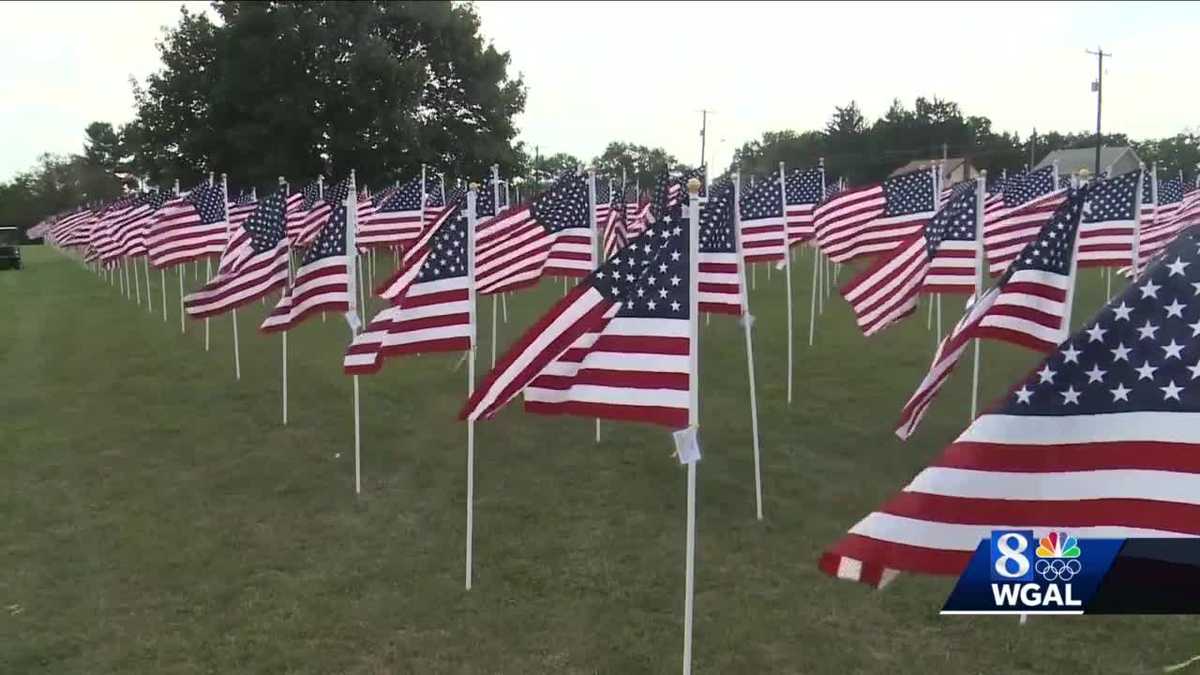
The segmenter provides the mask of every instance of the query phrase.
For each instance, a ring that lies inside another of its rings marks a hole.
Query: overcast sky
[[[1115,56],[1105,64],[1104,128],[1142,138],[1200,129],[1200,90],[1195,85],[1195,40],[1200,31],[1200,3],[927,4],[641,3],[545,3],[483,2],[478,5],[485,36],[511,55],[513,71],[522,73],[528,88],[527,108],[518,121],[522,139],[547,154],[563,150],[588,160],[614,139],[664,147],[683,162],[698,162],[700,109],[710,108],[708,160],[718,166],[727,163],[735,147],[767,130],[821,128],[835,106],[856,99],[869,120],[885,112],[894,97],[938,96],[959,102],[966,113],[990,116],[997,130],[1085,130],[1095,127],[1095,98],[1089,89],[1097,62],[1083,51],[1101,44]],[[128,77],[142,78],[159,66],[154,44],[164,25],[175,23],[180,3],[4,3],[0,8],[0,124],[0,181],[30,166],[41,152],[72,153],[81,150],[84,126],[92,120],[127,121],[134,112]]]

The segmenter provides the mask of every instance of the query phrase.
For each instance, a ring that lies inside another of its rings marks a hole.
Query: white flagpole
[[[166,291],[165,268],[160,268],[160,284],[162,296],[161,297],[161,303],[164,323],[168,322],[167,312]]]
[[[1071,263],[1071,271],[1068,281],[1066,302],[1063,320],[1058,339],[1062,340],[1071,334],[1071,318],[1073,311],[1073,303],[1079,268],[1078,259],[1080,234],[1076,226]],[[1140,207],[1140,183],[1135,205],[1135,210]],[[1089,189],[1087,185],[1081,185],[1081,189]]]
[[[143,257],[145,277],[145,282],[147,293],[147,311],[153,313],[150,276],[149,263],[149,254],[148,253]]]
[[[476,211],[478,184],[472,184],[467,194],[467,266],[469,277],[469,304],[470,346],[468,356],[468,398],[473,394],[475,382],[475,361],[477,334],[476,327],[475,255]],[[472,590],[473,557],[473,542],[474,458],[474,439],[475,423],[471,418],[467,420],[467,494],[466,517],[465,568],[465,590]]]
[[[594,170],[589,170],[587,174],[589,228],[591,236],[591,254],[593,258],[593,269],[599,266],[600,257],[598,253],[599,240],[598,233],[598,222],[596,216],[596,176]],[[595,443],[599,443],[601,439],[601,427],[600,418],[595,418]],[[612,186],[610,181],[610,196]]]
[[[141,300],[139,276],[136,269],[136,262],[126,257],[126,269],[127,275],[130,271],[130,267],[132,267],[132,279],[135,292],[135,301],[137,306],[141,307]]]
[[[182,263],[176,266],[178,274],[179,290],[179,309],[181,334],[186,333],[186,327],[184,307],[184,291],[183,278],[185,273],[186,263]],[[178,196],[180,192],[180,184],[178,178],[173,182],[173,195]],[[166,316],[165,301],[165,269],[164,272],[164,291],[163,289],[164,321]]]
[[[986,260],[983,242],[983,223],[984,205],[986,194],[986,170],[981,170],[976,179],[975,207],[976,211],[975,224],[975,250],[976,273],[974,298],[977,303],[983,292],[986,281]],[[973,421],[977,416],[979,385],[981,350],[981,339],[975,338],[974,343],[972,391],[970,420]]]
[[[821,257],[819,249],[815,245],[813,248],[813,273],[811,295],[809,343],[810,348],[814,345],[815,323],[817,313],[818,289],[820,283],[819,272],[821,265]],[[824,158],[822,157],[818,160],[821,176],[821,195],[824,196],[826,188],[826,180],[825,173]]]
[[[235,306],[231,312],[233,335],[235,374],[236,379],[240,381],[240,351],[238,329],[237,310]],[[227,240],[232,236],[230,230],[231,226],[228,221],[229,211],[228,188],[227,174],[221,173],[223,201],[227,223],[227,230],[226,234]]]
[[[787,401],[790,406],[793,400],[794,360],[794,332],[792,287],[790,270],[791,264],[791,259],[788,239],[786,211],[787,204],[786,195],[786,172],[785,163],[781,161],[779,165],[779,181],[781,217],[783,228],[784,262],[786,293],[787,338]]]
[[[184,263],[177,267],[178,274],[180,306],[180,322],[181,334],[186,333],[186,328],[184,308],[184,286],[183,279],[185,272],[186,264]]]
[[[347,209],[345,229],[345,256],[347,268],[347,298],[348,308],[345,317],[350,329],[352,340],[358,334],[361,323],[358,316],[357,297],[358,265],[356,245],[357,215],[357,191],[355,170],[351,169],[349,179],[349,187],[343,206]],[[355,490],[356,494],[361,494],[361,439],[360,388],[358,375],[353,375],[354,419],[354,448]]]
[[[206,352],[210,350],[210,322],[209,317],[206,316],[204,321],[205,331],[205,340],[204,344]],[[205,258],[206,266],[206,279],[211,278],[211,260],[207,257]]]
[[[742,245],[740,233],[740,212],[736,205],[733,210],[734,224],[733,230],[736,250],[742,309],[741,319],[744,336],[747,362],[750,399],[755,480],[756,514],[758,521],[763,519],[761,470],[754,360],[751,331],[753,319],[750,309],[749,295],[746,286],[745,264],[742,255]],[[735,205],[740,202],[740,173],[733,174],[734,200]]]
[[[699,351],[698,298],[699,180],[693,178],[688,184],[689,195],[689,260],[690,274],[689,318],[691,343],[689,351],[690,365],[689,390],[689,431],[693,434],[697,432],[699,412]],[[699,459],[698,453],[679,458],[687,463],[687,518],[685,574],[684,645],[682,671],[684,675],[691,674],[694,601],[695,524],[696,514],[696,463]]]
[[[497,337],[498,307],[499,299],[496,294],[492,294],[492,301],[491,326],[491,367],[495,367],[497,352]],[[500,193],[499,176],[499,169],[498,164],[493,164],[491,168],[492,178],[493,216],[498,216],[500,211],[499,198]]]
[[[282,424],[286,426],[288,421],[288,338],[288,331],[284,329],[281,333],[281,350]],[[285,205],[290,187],[283,176],[278,176],[278,183],[283,189],[283,196]],[[291,272],[290,264],[291,260],[290,240],[285,235],[284,239],[287,243],[287,254],[289,265],[289,277]],[[290,286],[291,279],[289,278],[288,283]]]

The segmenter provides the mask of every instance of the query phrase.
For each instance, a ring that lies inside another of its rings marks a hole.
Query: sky
[[[754,3],[748,2],[634,3],[480,2],[477,6],[485,39],[510,54],[512,74],[521,74],[529,92],[525,112],[517,119],[521,139],[544,154],[567,151],[587,161],[614,139],[664,148],[689,165],[699,162],[701,109],[709,109],[707,160],[717,166],[728,164],[735,148],[771,129],[821,129],[835,107],[856,99],[868,120],[883,114],[897,96],[909,106],[918,95],[958,101],[965,113],[991,117],[994,129],[1028,135],[1031,129],[1077,131],[1094,129],[1096,58],[1084,52],[1099,45],[1114,56],[1104,62],[1104,129],[1140,139],[1200,129],[1200,88],[1195,87],[1194,41],[1200,26],[1200,3]],[[10,3],[0,5],[0,81],[0,181],[30,167],[42,152],[67,153],[82,150],[83,128],[94,119],[121,124],[134,116],[129,77],[143,78],[160,66],[155,44],[163,27],[176,21],[181,4],[204,12],[205,3]]]

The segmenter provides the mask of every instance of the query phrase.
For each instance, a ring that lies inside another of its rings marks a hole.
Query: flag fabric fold
[[[354,251],[347,251],[346,232],[348,217],[349,181],[345,180],[323,190],[325,222],[319,229],[300,262],[293,283],[285,289],[283,297],[260,326],[260,330],[267,332],[290,330],[316,311],[348,312],[352,302],[348,258]]]
[[[1200,345],[1187,305],[1200,281],[1200,256],[1195,235],[1180,236],[1156,265],[1055,350],[992,409],[981,416],[896,495],[856,524],[820,557],[819,568],[832,576],[882,587],[902,572],[959,575],[979,543],[995,529],[1032,529],[1037,537],[1048,531],[1067,530],[1079,537],[1172,537],[1200,535],[1193,485],[1200,468],[1194,460],[1200,447],[1200,389],[1195,362]]]
[[[1012,343],[1041,352],[1051,352],[1069,332],[1067,323],[1071,306],[1070,292],[1075,278],[1078,230],[1082,213],[1090,209],[1087,201],[1092,185],[1070,190],[1066,200],[1045,225],[1035,240],[1029,243],[995,286],[969,304],[964,316],[940,343],[928,372],[902,410],[895,434],[906,440],[915,430],[972,339],[989,338]]]
[[[489,418],[524,390],[526,411],[544,414],[569,414],[608,419],[647,422],[677,429],[688,426],[691,341],[689,319],[690,305],[689,228],[679,204],[655,218],[646,231],[584,279],[533,325],[512,347],[485,378],[460,412],[463,419]]]
[[[221,255],[217,274],[199,290],[186,296],[184,300],[184,308],[189,317],[200,318],[217,315],[249,303],[286,284],[288,276],[288,244],[285,227],[286,195],[282,187],[265,199],[258,201],[254,211],[237,226],[231,226],[228,241]]]
[[[888,178],[883,183],[840,192],[815,208],[814,215],[815,238],[819,247],[833,262],[843,263],[864,256],[890,252],[918,233],[935,213],[936,191],[933,171],[923,169]]]

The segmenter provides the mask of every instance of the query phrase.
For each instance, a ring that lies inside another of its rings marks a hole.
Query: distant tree
[[[678,163],[676,158],[661,148],[654,148],[625,142],[615,141],[609,143],[603,152],[592,160],[592,164],[598,171],[617,178],[621,178],[623,170],[627,181],[631,184],[639,184],[645,187],[651,185],[657,176],[675,167]]]

